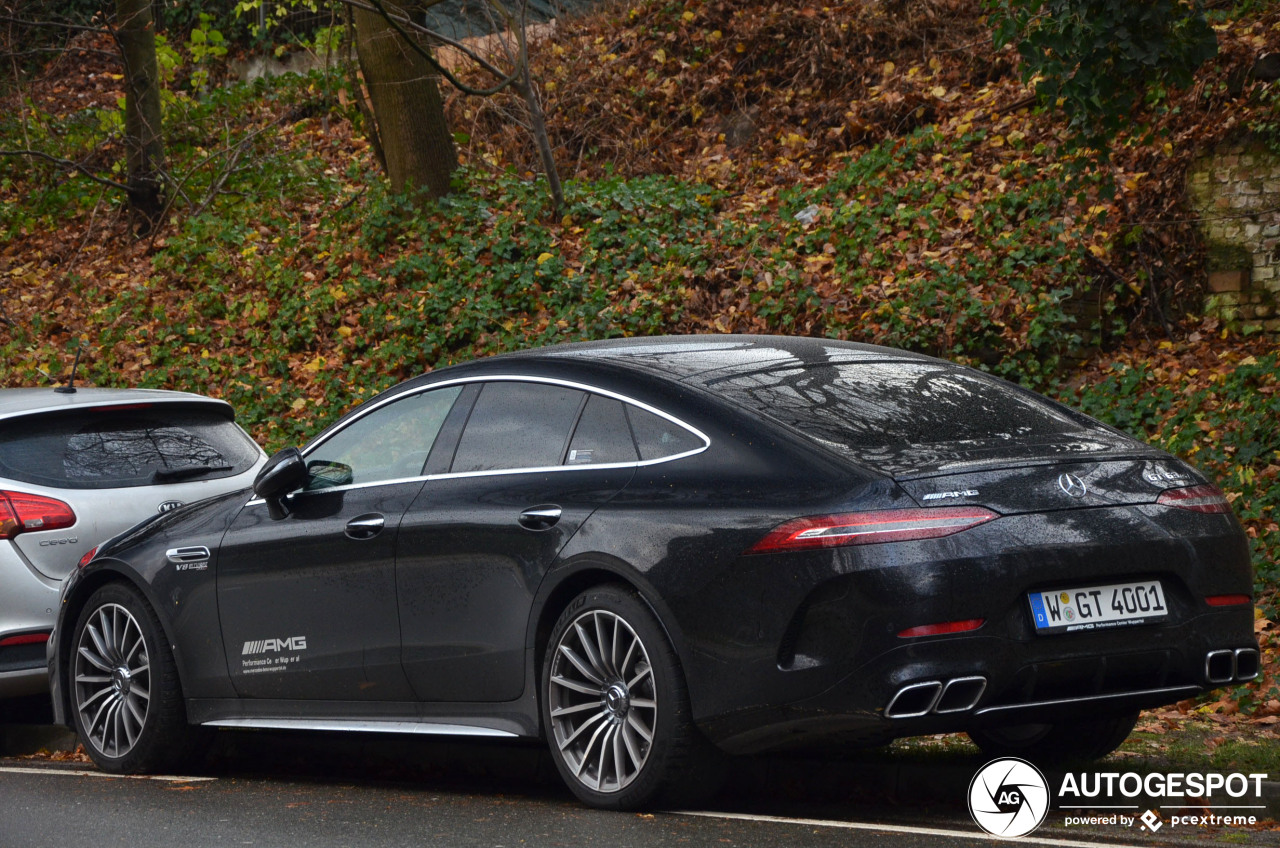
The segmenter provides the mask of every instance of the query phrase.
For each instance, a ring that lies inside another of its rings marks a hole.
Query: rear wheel
[[[96,590],[80,615],[73,634],[73,652],[69,663],[74,725],[89,755],[102,770],[117,773],[153,772],[175,767],[190,754],[197,735],[187,724],[174,658],[155,614],[135,588],[115,582]]]
[[[561,616],[551,634],[543,667],[543,712],[553,758],[563,779],[580,800],[594,807],[609,809],[638,809],[661,800],[670,803],[684,799],[690,774],[710,775],[698,767],[715,754],[692,723],[686,686],[677,656],[652,612],[635,593],[619,585],[593,588],[578,596]]]
[[[993,756],[1014,756],[1030,760],[1038,765],[1047,766],[1089,762],[1105,757],[1121,745],[1136,725],[1139,713],[1135,711],[1117,716],[1086,720],[1059,722],[1051,724],[1029,724],[971,730],[968,734],[984,753]]]

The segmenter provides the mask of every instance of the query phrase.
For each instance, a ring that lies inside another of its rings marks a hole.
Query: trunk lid
[[[1155,452],[1149,456],[1084,460],[1029,460],[1016,464],[901,479],[897,481],[919,505],[926,507],[980,505],[1006,515],[1060,510],[1152,504],[1166,489],[1197,485],[1205,481],[1187,465]]]

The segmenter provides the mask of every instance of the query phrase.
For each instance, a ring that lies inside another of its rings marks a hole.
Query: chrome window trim
[[[704,432],[674,416],[643,402],[618,393],[569,380],[533,376],[501,374],[455,378],[426,386],[419,391],[404,392],[384,400],[366,410],[341,429],[344,430],[374,411],[405,397],[448,386],[481,382],[528,382],[561,386],[604,396],[637,407],[667,420],[693,434],[703,441],[703,445],[695,449],[652,460],[640,460],[633,462],[547,466],[462,472],[452,472],[351,484],[295,493],[291,496],[323,492],[327,493],[415,482],[495,476],[511,474],[531,474],[591,470],[610,470],[645,467],[673,461],[702,453],[710,447],[712,441]],[[303,453],[304,459],[310,452],[324,445],[323,441],[308,446]],[[247,501],[246,506],[265,503],[260,497]]]

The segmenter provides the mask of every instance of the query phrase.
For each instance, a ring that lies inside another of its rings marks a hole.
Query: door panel
[[[297,493],[288,500],[291,515],[277,522],[268,517],[266,504],[247,505],[224,538],[218,565],[218,602],[231,679],[241,697],[346,700],[408,700],[412,696],[400,667],[394,557],[396,536],[403,512],[424,485],[419,480],[355,488]]]
[[[219,560],[218,599],[231,680],[242,697],[347,700],[406,700],[412,696],[401,667],[395,579],[395,541],[404,511],[422,489],[425,463],[462,389],[455,386],[407,393],[377,403],[305,451],[310,476],[305,490],[287,498],[288,517],[272,521],[266,503],[247,506],[224,537]]]
[[[635,471],[628,467],[450,477],[428,481],[405,517],[398,540],[397,573],[404,670],[415,693],[422,700],[488,702],[512,700],[522,695],[525,678],[525,641],[532,599],[542,578],[561,549],[593,511],[624,487]]]

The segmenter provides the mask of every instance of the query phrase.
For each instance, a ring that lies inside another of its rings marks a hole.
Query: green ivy
[[[1241,520],[1261,528],[1280,520],[1280,489],[1272,469],[1280,463],[1280,365],[1280,355],[1271,354],[1218,374],[1209,387],[1185,391],[1158,378],[1149,368],[1116,366],[1110,374],[1095,384],[1066,393],[1064,400],[1094,416],[1189,461],[1216,480],[1232,500],[1234,510]],[[1259,591],[1280,584],[1280,534],[1261,529],[1253,541],[1255,577]]]
[[[997,47],[1015,43],[1022,60],[1022,79],[1034,82],[1041,104],[1064,111],[1077,134],[1095,145],[1128,124],[1133,107],[1146,100],[1161,100],[1163,88],[1189,86],[1194,71],[1217,53],[1217,39],[1198,0],[985,0]]]

